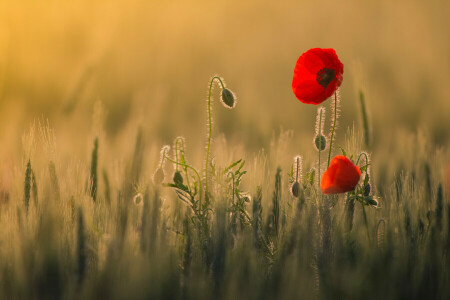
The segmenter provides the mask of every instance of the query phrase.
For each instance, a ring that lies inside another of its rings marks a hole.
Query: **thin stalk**
[[[183,138],[179,137],[178,136],[175,142],[176,149],[175,150],[177,154],[176,158],[178,163],[178,145],[180,141],[181,143],[180,150],[180,159],[185,162],[184,155],[185,150],[184,146],[184,142]],[[189,176],[186,166],[183,169],[185,173],[187,186],[190,187]],[[176,164],[176,169],[178,172],[178,164]]]
[[[367,231],[368,241],[369,239],[369,244],[371,244],[370,233],[368,225],[367,216],[365,210],[365,205],[361,202],[363,214],[365,225]]]
[[[207,148],[206,152],[205,169],[205,198],[208,191],[208,166],[210,154],[211,146],[212,128],[212,124],[211,103],[211,97],[213,84],[216,79],[220,82],[222,88],[225,88],[221,78],[218,76],[213,76],[210,83],[209,88],[208,101],[207,105],[208,115],[208,131]]]
[[[319,138],[319,142],[318,157],[318,191],[320,191],[321,172],[321,156],[322,142],[322,138]],[[320,109],[319,129],[318,132],[320,135],[322,131],[322,117],[323,109]]]
[[[335,130],[337,118],[337,94],[335,91],[334,96],[335,96],[334,107],[334,117],[332,129],[330,143],[328,159],[328,163],[327,166],[331,165],[330,164],[332,147],[333,145],[333,141]]]
[[[360,96],[361,112],[363,124],[364,132],[364,139],[366,147],[370,148],[370,134],[369,125],[366,107],[365,104],[365,99],[364,94],[361,90],[360,92]]]

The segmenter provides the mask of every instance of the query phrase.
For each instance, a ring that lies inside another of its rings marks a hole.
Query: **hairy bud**
[[[292,197],[297,198],[299,194],[300,186],[299,182],[295,181],[295,183],[294,181],[290,188],[290,192]]]
[[[319,135],[317,135],[314,140],[314,143],[317,150],[321,151],[325,150],[326,146],[326,137],[321,134]]]
[[[231,109],[235,107],[236,103],[236,98],[233,92],[227,88],[223,88],[222,90],[221,97],[221,101],[223,105],[227,108]]]

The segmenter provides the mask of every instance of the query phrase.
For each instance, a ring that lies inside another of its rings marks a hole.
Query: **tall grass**
[[[446,298],[450,296],[449,278],[450,220],[450,203],[439,166],[444,160],[441,152],[430,147],[400,147],[400,151],[381,156],[375,152],[371,161],[361,147],[364,141],[357,131],[348,131],[345,142],[334,140],[335,145],[346,144],[346,155],[357,159],[363,175],[357,190],[341,196],[321,196],[318,184],[320,168],[314,156],[295,156],[293,165],[290,158],[297,150],[274,144],[277,155],[261,155],[251,164],[253,154],[243,151],[242,158],[216,159],[237,151],[233,146],[218,147],[209,141],[207,172],[202,177],[187,157],[187,153],[203,153],[203,146],[186,149],[184,138],[175,138],[173,152],[168,146],[162,147],[160,160],[154,173],[156,146],[145,142],[144,127],[136,129],[128,142],[129,154],[120,160],[104,159],[118,153],[106,143],[99,151],[97,138],[85,162],[60,160],[53,154],[49,164],[47,152],[26,151],[27,163],[13,178],[14,182],[8,191],[11,197],[0,205],[0,298],[9,299],[212,299],[298,299],[345,299],[350,298],[387,299]],[[381,173],[377,163],[382,157],[393,164],[391,173]],[[168,177],[166,163],[174,164],[174,174]],[[319,110],[319,130],[316,136],[322,136],[322,117]],[[287,161],[276,160],[283,148]],[[319,138],[318,149],[322,152],[322,141],[327,139]],[[415,137],[410,144],[420,145]]]

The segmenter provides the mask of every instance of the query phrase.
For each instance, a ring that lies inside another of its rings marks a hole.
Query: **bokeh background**
[[[450,143],[449,119],[450,115],[450,2],[441,0],[427,1],[227,1],[191,1],[107,0],[53,1],[1,0],[0,9],[0,153],[6,160],[16,155],[23,145],[23,136],[33,122],[48,123],[54,129],[60,153],[75,154],[88,161],[94,135],[103,134],[103,145],[115,153],[131,149],[138,127],[142,125],[149,144],[157,148],[179,135],[185,136],[191,149],[203,149],[205,135],[207,86],[212,75],[220,74],[239,98],[236,110],[226,110],[216,102],[214,107],[215,137],[222,133],[227,140],[249,151],[269,147],[274,135],[292,129],[291,148],[306,154],[311,153],[316,106],[299,103],[291,91],[292,70],[299,55],[312,47],[334,48],[344,65],[339,142],[348,127],[360,128],[361,121],[358,94],[361,89],[366,96],[373,136],[373,148],[387,151],[399,144],[399,136],[421,132],[432,146],[444,147]],[[214,96],[218,100],[218,88]]]

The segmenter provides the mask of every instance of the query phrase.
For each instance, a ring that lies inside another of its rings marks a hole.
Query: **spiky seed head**
[[[367,196],[365,197],[369,196],[371,189],[370,183],[369,183],[365,185],[364,188],[364,196]]]
[[[184,184],[183,183],[183,178],[180,171],[176,171],[174,174],[173,179],[174,183],[178,185]]]
[[[155,172],[153,176],[153,182],[155,185],[159,185],[162,184],[165,178],[165,174],[163,169],[160,167],[158,167],[158,168]]]
[[[315,136],[314,142],[315,146],[318,151],[322,151],[325,150],[326,146],[326,138],[322,134]]]
[[[293,183],[290,188],[290,193],[292,197],[297,198],[299,194],[300,186],[299,182],[297,181],[293,182]]]
[[[223,105],[227,108],[232,109],[235,107],[236,103],[236,98],[233,92],[227,88],[223,88],[225,89],[222,89],[221,97],[221,101]]]

